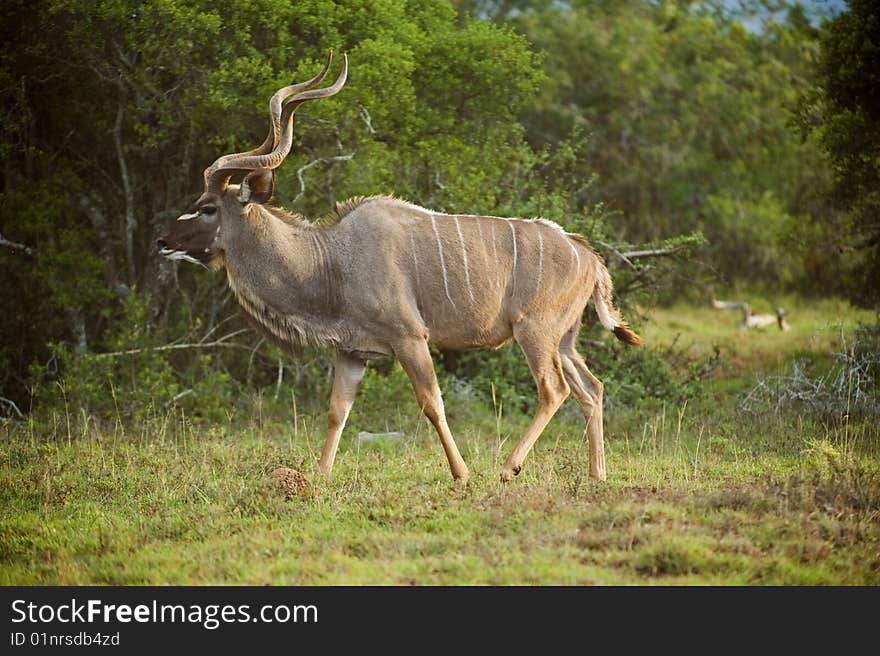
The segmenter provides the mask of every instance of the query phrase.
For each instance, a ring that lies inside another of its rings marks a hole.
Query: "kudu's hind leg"
[[[585,417],[587,434],[589,443],[589,469],[590,477],[600,480],[606,480],[604,449],[602,404],[603,400],[603,384],[591,374],[577,352],[573,355],[563,353],[562,357],[564,374],[573,394],[580,406]]]
[[[591,477],[600,480],[606,480],[603,429],[603,383],[591,373],[580,354],[575,350],[575,342],[579,327],[579,322],[568,331],[563,339],[560,350],[565,378],[584,414],[589,445],[589,465]]]
[[[420,407],[437,431],[447,458],[454,480],[466,482],[470,473],[459,452],[447,422],[442,397],[427,342],[422,339],[411,339],[394,346],[394,352],[411,381]]]
[[[365,363],[360,360],[338,352],[334,368],[334,380],[331,395],[328,419],[328,431],[327,436],[319,464],[319,471],[329,478],[332,469],[338,447],[339,441],[365,369]]]
[[[538,394],[538,409],[532,421],[522,437],[505,461],[501,475],[502,481],[509,481],[520,472],[524,460],[547,424],[570,393],[562,368],[558,337],[553,337],[546,326],[521,323],[514,327],[514,336],[524,353],[537,386]]]

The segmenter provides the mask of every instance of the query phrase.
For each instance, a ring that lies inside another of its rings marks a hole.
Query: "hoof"
[[[469,476],[469,472],[466,468],[463,472],[453,473],[454,483],[458,485],[464,485],[468,482]]]
[[[502,482],[508,482],[512,480],[516,476],[521,472],[521,466],[517,466],[510,469],[506,468],[501,472],[500,478]]]

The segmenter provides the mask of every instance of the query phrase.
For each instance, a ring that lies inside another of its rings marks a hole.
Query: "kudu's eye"
[[[216,213],[217,209],[214,205],[207,205],[201,207],[199,211],[203,214],[208,215],[212,215]]]

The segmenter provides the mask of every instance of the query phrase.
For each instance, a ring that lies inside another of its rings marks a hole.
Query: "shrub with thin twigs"
[[[860,420],[880,417],[880,324],[873,326],[864,326],[856,330],[853,342],[848,344],[844,334],[841,349],[834,354],[834,364],[826,373],[812,374],[808,363],[798,360],[793,363],[790,374],[777,376],[767,376],[758,380],[741,401],[740,408],[744,411],[752,413],[765,412],[769,409],[778,414],[789,412],[808,413],[817,417],[833,420]]]

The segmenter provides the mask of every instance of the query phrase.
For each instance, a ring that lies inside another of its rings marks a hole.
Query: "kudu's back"
[[[526,315],[542,321],[582,312],[593,290],[601,261],[585,243],[549,221],[512,219],[473,215],[452,215],[433,211],[390,197],[374,197],[357,201],[343,216],[338,227],[350,253],[345,264],[348,295],[369,306],[377,321],[395,322],[397,314],[407,325],[416,314],[425,326],[430,342],[452,350],[499,346],[512,337],[512,327]]]

